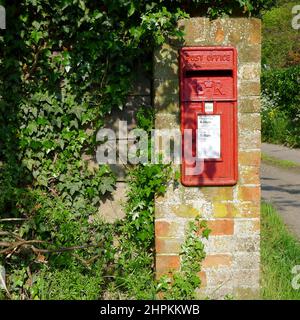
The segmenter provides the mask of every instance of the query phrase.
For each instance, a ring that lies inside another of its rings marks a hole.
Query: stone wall
[[[185,30],[184,44],[173,42],[164,45],[154,54],[154,106],[157,112],[155,128],[160,129],[180,129],[180,115],[178,69],[178,49],[182,46],[233,46],[237,48],[238,56],[238,122],[239,140],[238,163],[239,177],[237,185],[230,187],[186,187],[171,182],[165,196],[156,199],[155,219],[156,259],[156,271],[158,277],[170,270],[180,270],[180,247],[185,237],[185,230],[188,222],[199,214],[206,219],[212,232],[205,244],[207,256],[203,263],[201,272],[202,286],[198,290],[198,297],[224,298],[228,293],[237,298],[253,298],[258,296],[259,290],[259,279],[260,257],[259,249],[260,233],[260,180],[259,176],[260,162],[260,77],[261,27],[260,20],[251,18],[227,18],[210,21],[206,18],[191,18],[180,22],[179,27]]]
[[[136,114],[138,109],[142,106],[147,106],[152,109],[151,98],[152,98],[151,89],[151,78],[141,70],[143,70],[142,66],[138,66],[133,85],[133,90],[128,97],[126,105],[124,106],[124,110],[113,110],[111,114],[107,118],[105,122],[105,128],[111,129],[116,133],[117,141],[117,156],[120,155],[118,146],[118,142],[121,141],[125,144],[128,139],[126,132],[119,132],[119,121],[126,121],[128,132],[136,127]],[[125,215],[124,210],[124,204],[126,201],[126,177],[127,171],[131,164],[123,164],[122,160],[118,159],[118,164],[109,165],[117,177],[117,181],[115,191],[106,199],[102,201],[99,210],[99,214],[106,222],[113,222],[118,219],[122,219]]]

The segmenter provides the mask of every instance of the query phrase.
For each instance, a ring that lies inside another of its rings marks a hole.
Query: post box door
[[[182,48],[181,53],[181,69],[180,78],[181,116],[182,144],[182,161],[181,180],[183,184],[187,186],[234,185],[237,181],[237,109],[236,96],[237,92],[236,83],[236,53],[234,48],[218,48],[212,47],[202,48]]]

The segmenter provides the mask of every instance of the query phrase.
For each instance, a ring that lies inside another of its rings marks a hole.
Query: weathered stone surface
[[[239,216],[239,208],[238,204],[229,202],[214,202],[213,205],[213,216],[216,218],[233,218],[237,216]]]
[[[260,200],[261,193],[260,186],[245,186],[241,185],[238,189],[238,196],[241,201],[245,201],[256,202],[259,198]]]
[[[250,26],[249,31],[250,31],[249,36],[249,42],[252,44],[260,44],[261,42],[261,20],[257,19],[249,19]]]
[[[213,220],[209,220],[208,223],[208,228],[211,229],[211,236],[216,235],[229,235],[233,234],[234,226],[234,224],[233,219],[217,219]]]
[[[179,237],[180,235],[184,235],[184,224],[180,223],[180,221],[174,221],[160,220],[156,220],[155,223],[155,233],[156,237]]]
[[[260,130],[261,128],[261,118],[259,113],[255,113],[247,114],[239,113],[238,118],[239,116],[239,129],[242,130],[248,130],[252,132],[253,132],[256,130]]]
[[[177,95],[178,98],[179,92],[179,79],[173,80],[166,80],[154,79],[153,86],[156,93],[155,96],[155,98],[161,97],[163,99],[166,94],[169,95]]]
[[[236,235],[249,236],[258,235],[260,230],[260,220],[258,219],[236,219],[234,225],[234,234]]]
[[[171,270],[179,270],[180,266],[180,259],[179,255],[157,255],[156,260],[156,271],[161,273],[163,272],[167,272]]]
[[[233,256],[233,269],[238,269],[253,270],[259,268],[260,258],[260,256],[258,252],[247,252],[239,253],[241,252],[236,252]]]
[[[172,129],[176,128],[179,129],[179,122],[180,124],[179,117],[179,112],[178,114],[174,114],[162,113],[156,115],[155,124],[155,128],[158,129]]]
[[[179,254],[181,250],[181,246],[183,242],[183,239],[179,238],[156,238],[155,243],[156,254],[171,254],[175,253]]]
[[[206,199],[215,202],[215,201],[228,200],[233,200],[233,188],[231,187],[202,187],[200,190],[203,194]]]
[[[125,214],[123,206],[125,204],[126,200],[126,183],[118,183],[117,182],[115,191],[112,193],[111,197],[110,197],[105,200],[101,202],[98,213],[101,218],[105,221],[111,223],[115,222],[117,220],[125,218]]]
[[[260,112],[261,105],[260,100],[260,98],[256,97],[255,98],[251,97],[252,98],[248,98],[240,99],[238,103],[238,111],[241,113],[256,113]],[[243,96],[249,96],[251,91],[251,87],[253,83],[252,81],[250,82],[246,81],[248,82],[243,82],[243,84],[247,83],[246,84],[245,86],[240,86],[240,95],[243,90],[242,88],[246,89],[245,90],[245,95]],[[249,82],[251,84],[248,86]],[[258,88],[254,89],[257,90],[257,89]]]
[[[206,273],[203,271],[202,271],[198,273],[198,275],[200,279],[201,283],[200,287],[205,287],[207,284],[207,280]]]
[[[235,288],[233,295],[234,298],[240,300],[251,300],[260,299],[260,288],[257,286],[256,288],[250,287],[241,287]]]
[[[253,62],[255,63],[261,59],[261,47],[259,44],[255,45],[249,44],[251,45],[245,44],[238,49],[238,59],[239,63],[249,63]]]
[[[224,236],[218,235],[219,236],[210,235],[208,239],[203,241],[205,245],[205,252],[208,254],[218,254],[229,253],[233,252],[235,244],[235,239],[233,235],[222,235]]]
[[[238,161],[240,165],[249,166],[255,166],[259,167],[261,162],[261,152],[260,150],[246,151],[240,150],[239,153]]]
[[[221,269],[209,268],[211,269],[206,269],[207,281],[207,286],[208,288],[217,287],[221,287],[225,286],[225,287],[233,281],[233,277],[232,270],[231,268],[225,268]]]
[[[254,81],[260,81],[260,77],[261,69],[260,63],[245,63],[240,66],[238,70],[238,78],[239,80]]]
[[[180,106],[179,102],[179,98],[178,94],[172,94],[166,95],[159,95],[155,96],[154,100],[154,104],[158,112],[168,112],[177,114],[180,109],[179,106]]]
[[[210,27],[209,19],[205,18],[190,18],[192,19],[188,19],[179,21],[179,28],[180,28],[184,29],[185,33],[184,40],[186,42],[183,44],[189,46],[194,45],[194,46],[207,44],[207,40]]]
[[[168,44],[163,44],[161,48],[160,49],[155,51],[154,56],[154,62],[155,66],[154,71],[154,79],[165,80],[177,80],[178,78],[178,53],[177,49],[172,47]]]
[[[239,217],[248,218],[258,218],[260,215],[260,201],[256,201],[258,202],[241,202],[239,206],[240,210],[240,212]]]
[[[260,84],[259,82],[250,80],[246,81],[242,80],[244,81],[238,81],[238,91],[239,97],[250,97],[254,96],[258,97],[260,94]]]
[[[173,205],[172,207],[172,211],[176,216],[180,217],[189,218],[193,218],[197,217],[200,213],[199,211],[192,206],[190,205],[184,204],[181,204],[177,205]]]
[[[260,239],[259,235],[249,236],[244,236],[240,235],[242,236],[237,236],[234,241],[233,250],[240,253],[243,252],[251,252],[258,253],[260,250]]]
[[[168,128],[173,129],[180,128],[180,109],[178,89],[178,49],[182,46],[236,46],[238,54],[238,146],[239,178],[238,185],[231,187],[194,187],[188,188],[180,185],[170,184],[165,195],[156,198],[156,223],[163,223],[157,227],[156,238],[165,255],[171,252],[176,254],[178,249],[178,241],[169,239],[183,239],[188,222],[198,215],[208,220],[208,226],[212,231],[208,240],[203,240],[207,257],[203,262],[203,268],[200,275],[205,279],[205,285],[197,289],[197,297],[206,297],[222,299],[229,294],[247,299],[251,294],[256,295],[259,284],[259,246],[260,184],[259,177],[261,134],[260,107],[260,66],[261,52],[260,21],[256,19],[240,18],[210,20],[206,18],[191,18],[179,22],[179,27],[185,31],[184,44],[176,43],[171,41],[154,54],[154,103],[157,114],[155,126],[160,129]],[[166,261],[163,269],[167,270],[168,264],[173,267],[174,261]],[[248,280],[242,281],[249,272]],[[158,258],[162,253],[157,253]]]
[[[229,285],[224,284],[221,286],[215,286],[217,287],[209,286],[207,285],[206,287],[202,288],[196,290],[196,295],[197,299],[202,300],[207,300],[205,299],[214,300],[223,300],[227,298],[225,297],[230,297],[234,298],[234,294],[233,296],[234,291],[233,287]]]
[[[240,288],[253,288],[257,289],[259,282],[259,276],[260,272],[259,269],[250,270],[252,269],[246,270],[241,269],[234,271],[234,274],[233,281],[235,289]]]
[[[203,261],[202,264],[203,269],[210,268],[229,267],[231,266],[233,260],[231,255],[229,254],[217,254],[213,255],[207,255]]]
[[[259,173],[260,169],[258,166],[239,166],[239,170],[240,174],[239,181],[241,184],[254,184],[259,185],[260,183],[260,177]]]
[[[239,150],[242,151],[250,151],[256,149],[256,150],[261,148],[261,134],[260,130],[251,131],[245,129],[244,131],[240,130],[239,133]]]

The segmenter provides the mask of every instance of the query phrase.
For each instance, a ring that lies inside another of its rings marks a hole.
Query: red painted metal
[[[202,186],[233,185],[237,183],[238,171],[237,155],[238,149],[237,112],[237,56],[236,49],[232,47],[185,47],[180,50],[180,88],[181,110],[182,154],[181,179],[182,184],[186,186]],[[196,166],[197,153],[196,146],[198,119],[199,115],[220,115],[220,158],[203,160],[201,173],[197,173]],[[184,129],[191,129],[193,139],[191,145],[187,145],[184,139]],[[205,102],[209,102],[213,104],[213,110],[205,110]]]

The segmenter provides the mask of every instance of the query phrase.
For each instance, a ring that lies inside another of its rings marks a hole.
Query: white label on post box
[[[220,115],[198,115],[197,141],[197,157],[200,159],[217,159],[221,158],[221,134],[220,130],[221,125],[220,120]]]
[[[213,113],[214,107],[213,102],[205,102],[204,107],[205,105],[205,112],[208,113]]]

